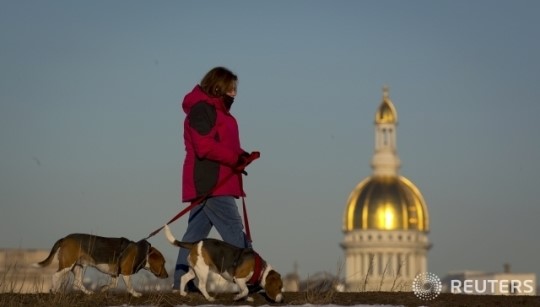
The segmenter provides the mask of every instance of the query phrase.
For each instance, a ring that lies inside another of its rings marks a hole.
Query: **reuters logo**
[[[441,281],[438,276],[434,274],[429,272],[424,272],[426,273],[421,273],[417,275],[413,281],[412,285],[412,289],[414,293],[419,299],[426,300],[430,300],[434,299],[441,293],[442,285]]]

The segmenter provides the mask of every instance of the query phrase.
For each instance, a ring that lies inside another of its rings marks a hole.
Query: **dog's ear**
[[[283,286],[282,280],[280,274],[274,270],[271,270],[268,274],[265,281],[265,291],[268,296],[273,300],[276,301],[277,296],[281,293],[281,290]]]
[[[150,247],[148,255],[148,259],[149,269],[155,276],[162,278],[166,278],[169,276],[168,275],[165,268],[165,259],[161,252],[154,247]]]

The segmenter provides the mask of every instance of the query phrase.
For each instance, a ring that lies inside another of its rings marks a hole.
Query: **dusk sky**
[[[238,95],[231,110],[238,120],[244,149],[261,151],[261,158],[250,166],[244,181],[254,246],[282,275],[293,271],[295,261],[302,279],[321,271],[337,274],[344,263],[342,221],[348,196],[360,181],[371,174],[370,164],[374,148],[374,118],[385,84],[398,113],[397,148],[402,165],[399,173],[413,181],[423,194],[428,207],[431,229],[428,237],[433,244],[428,257],[428,270],[442,277],[452,270],[502,271],[504,263],[510,263],[514,272],[540,272],[540,195],[540,128],[540,1],[523,1],[184,1],[0,1],[0,248],[50,248],[58,238],[76,232],[140,240],[186,206],[180,202],[181,166],[184,156],[182,99],[213,66],[227,66],[239,76]],[[161,233],[149,240],[167,257],[169,270],[173,268],[177,252]],[[187,225],[186,216],[170,225],[176,236],[181,237]]]

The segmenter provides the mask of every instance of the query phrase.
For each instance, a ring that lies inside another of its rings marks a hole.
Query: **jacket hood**
[[[182,103],[182,108],[185,113],[188,114],[193,106],[199,102],[204,101],[214,106],[218,109],[220,109],[227,112],[223,103],[222,98],[208,96],[201,88],[199,85],[196,85],[191,92],[185,95],[184,99]]]

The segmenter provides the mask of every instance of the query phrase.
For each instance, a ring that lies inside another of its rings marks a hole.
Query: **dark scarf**
[[[224,95],[223,98],[223,102],[225,107],[227,111],[230,111],[232,105],[234,101],[234,97],[228,96],[229,95]]]

